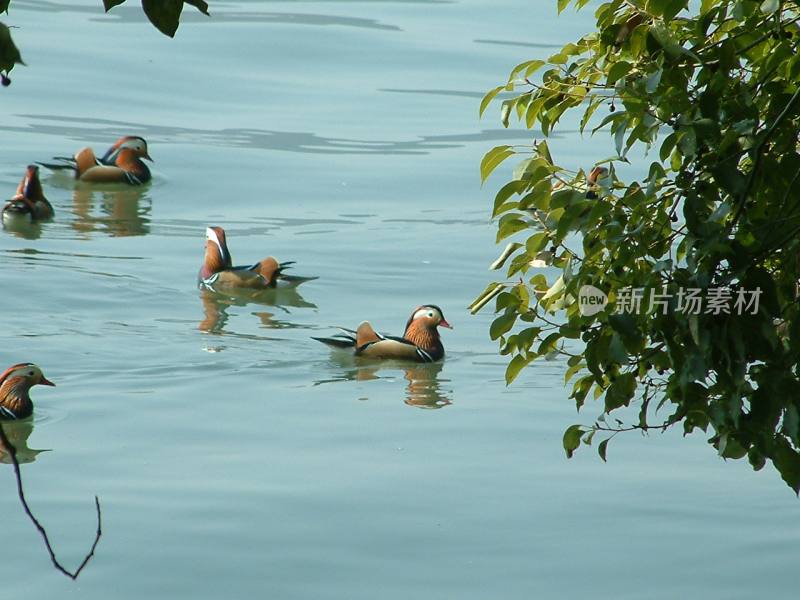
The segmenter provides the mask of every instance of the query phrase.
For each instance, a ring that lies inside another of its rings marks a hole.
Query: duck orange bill
[[[55,387],[55,384],[49,380],[42,376],[41,380],[39,383],[42,385],[52,386]]]
[[[448,321],[443,318],[440,322],[439,325],[439,326],[451,329],[451,330],[454,329],[452,325],[450,325]]]

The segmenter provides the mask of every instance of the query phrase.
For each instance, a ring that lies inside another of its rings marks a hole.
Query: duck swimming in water
[[[39,168],[35,165],[29,165],[14,195],[5,205],[2,210],[2,219],[4,224],[8,225],[16,222],[31,223],[35,221],[50,219],[54,214],[53,207],[44,195],[38,174]]]
[[[33,404],[29,394],[29,389],[35,385],[56,386],[48,380],[37,365],[30,363],[20,363],[10,367],[0,375],[0,420],[14,420],[28,418],[33,413]]]
[[[233,266],[231,256],[227,246],[224,228],[215,226],[206,228],[206,246],[203,262],[198,277],[199,286],[209,289],[273,289],[277,287],[292,287],[317,278],[288,275],[283,272],[292,265],[294,261],[286,262],[280,262],[272,256],[266,258],[254,264],[246,266]]]
[[[352,349],[356,356],[385,359],[402,359],[420,362],[433,362],[443,359],[445,352],[437,327],[453,328],[444,317],[441,307],[431,304],[426,304],[415,309],[408,320],[402,337],[382,335],[376,332],[368,321],[363,321],[356,330],[340,328],[343,333],[329,338],[313,338],[334,348]]]
[[[147,142],[140,136],[124,136],[117,140],[101,158],[97,158],[93,150],[87,147],[80,150],[72,157],[53,157],[59,163],[38,163],[43,166],[55,170],[69,169],[74,171],[76,179],[87,182],[100,183],[124,183],[132,185],[141,185],[151,180],[151,174],[149,169],[142,159],[153,161],[148,152]]]

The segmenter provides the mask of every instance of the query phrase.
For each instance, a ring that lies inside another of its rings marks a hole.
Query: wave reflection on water
[[[132,135],[138,135],[161,144],[175,143],[186,144],[195,144],[319,154],[354,154],[399,155],[428,154],[435,151],[459,148],[469,143],[517,140],[532,140],[533,133],[522,130],[486,129],[473,132],[436,135],[423,135],[414,140],[375,140],[328,137],[309,132],[296,132],[248,128],[206,129],[157,125],[118,120],[84,118],[59,115],[20,114],[16,116],[31,120],[27,126],[0,126],[0,131],[31,134],[39,134],[71,139],[84,143],[104,143],[119,136],[120,130]],[[556,137],[569,133],[562,130]]]

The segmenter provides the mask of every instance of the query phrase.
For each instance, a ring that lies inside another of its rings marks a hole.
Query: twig
[[[95,495],[95,503],[97,519],[97,525],[96,534],[91,548],[75,571],[70,571],[61,564],[56,556],[45,529],[39,521],[33,514],[27,502],[23,488],[20,467],[17,457],[17,449],[8,438],[0,422],[0,441],[7,450],[12,461],[15,474],[18,495],[24,510],[28,517],[38,530],[44,541],[51,560],[56,569],[73,580],[77,578],[92,557],[102,534],[101,523],[101,512],[99,498]]]

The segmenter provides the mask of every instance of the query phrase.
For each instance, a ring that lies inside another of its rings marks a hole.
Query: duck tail
[[[339,327],[342,332],[331,337],[317,337],[311,336],[313,339],[335,348],[346,349],[353,349],[356,345],[356,331]]]
[[[77,166],[74,159],[65,157],[53,157],[52,161],[53,160],[61,161],[62,162],[54,163],[36,162],[36,164],[55,171],[60,170],[76,170]]]

